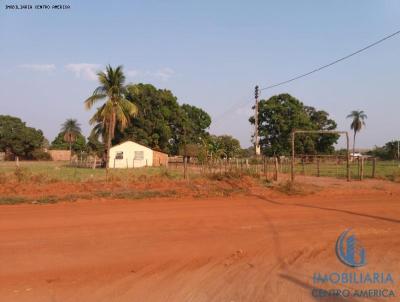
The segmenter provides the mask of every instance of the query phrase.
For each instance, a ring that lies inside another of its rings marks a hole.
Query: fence
[[[290,175],[291,169],[292,159],[288,157],[282,156],[280,157],[238,158],[230,159],[211,159],[201,162],[194,158],[186,159],[179,157],[170,158],[168,167],[173,170],[182,172],[185,178],[201,174],[215,174],[232,173],[249,174],[262,176],[269,180],[279,180],[281,175]],[[327,177],[331,177],[343,179],[347,179],[348,174],[347,165],[347,157],[344,155],[300,155],[294,158],[293,164],[294,174],[304,176]],[[371,157],[360,157],[349,160],[349,178],[355,180],[362,180],[365,178],[375,178],[378,174],[379,169],[383,169],[378,163],[378,159]]]
[[[290,169],[290,161],[272,157],[248,158],[218,159],[209,159],[205,161],[200,161],[195,158],[186,158],[179,156],[181,157],[174,157],[169,159],[168,169],[177,171],[181,171],[186,179],[196,175],[203,174],[213,175],[230,173],[245,174],[249,174],[262,176],[262,175],[268,179],[273,179],[277,180],[280,173],[289,173]]]

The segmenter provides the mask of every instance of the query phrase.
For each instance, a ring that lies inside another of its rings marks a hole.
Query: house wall
[[[153,166],[168,166],[168,154],[153,150]]]
[[[149,166],[153,166],[153,150],[139,144],[129,141],[115,146],[110,149],[109,168],[128,168]],[[143,159],[139,160],[135,158],[135,151],[139,152],[142,151],[143,153]],[[116,157],[118,152],[123,152],[123,159],[117,159]]]
[[[70,151],[68,150],[48,150],[48,152],[50,155],[53,161],[69,161],[70,159]]]

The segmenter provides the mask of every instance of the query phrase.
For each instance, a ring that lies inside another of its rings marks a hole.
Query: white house
[[[156,166],[167,165],[168,161],[168,154],[153,150],[152,149],[132,141],[127,141],[125,142],[114,146],[110,148],[109,167],[112,168],[134,168],[150,166]]]

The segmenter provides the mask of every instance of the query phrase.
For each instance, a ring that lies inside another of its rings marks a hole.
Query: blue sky
[[[144,82],[172,90],[180,103],[189,103],[203,108],[215,119],[238,103],[244,104],[215,121],[210,131],[217,134],[227,133],[239,138],[243,146],[250,145],[251,128],[248,122],[252,98],[255,85],[266,86],[286,79],[336,59],[400,29],[400,1],[224,1],[66,1],[72,9],[62,11],[18,10],[5,10],[5,4],[43,4],[43,1],[10,2],[1,0],[0,15],[0,114],[8,114],[20,117],[31,126],[42,129],[50,142],[58,132],[61,124],[67,118],[78,118],[86,135],[91,131],[88,121],[93,112],[84,111],[83,100],[90,95],[96,86],[95,71],[104,69],[105,64],[123,65],[129,82]],[[359,134],[358,143],[359,147],[372,147],[400,137],[400,97],[399,82],[400,62],[399,58],[400,40],[398,36],[368,51],[323,71],[285,86],[263,91],[263,99],[279,93],[290,93],[306,104],[328,111],[337,122],[339,130],[349,130],[350,121],[345,118],[351,110],[362,109],[368,114],[367,127]]]

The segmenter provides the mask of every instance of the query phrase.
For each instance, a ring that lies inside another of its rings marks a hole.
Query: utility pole
[[[397,142],[397,158],[400,159],[400,139],[398,139]]]
[[[254,135],[255,145],[255,152],[256,156],[261,155],[259,143],[258,126],[258,103],[259,91],[259,87],[257,84],[255,87],[255,131]]]

